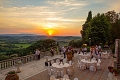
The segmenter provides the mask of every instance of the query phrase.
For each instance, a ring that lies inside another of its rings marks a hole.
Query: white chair
[[[56,63],[60,63],[60,59],[56,59]]]
[[[96,65],[97,70],[98,69],[101,69],[101,62],[98,62]]]
[[[73,66],[70,66],[67,70],[67,74],[69,75],[73,75],[74,71]]]
[[[74,78],[74,80],[78,80],[78,78]]]
[[[54,60],[51,60],[51,64],[55,63],[54,62]]]
[[[48,64],[48,73],[50,76],[53,75],[54,71],[50,65],[49,61]]]
[[[57,68],[57,77],[60,77],[61,75],[61,68]]]
[[[63,62],[63,63],[67,63],[65,62],[67,61],[64,57]]]
[[[63,77],[63,78],[68,79],[69,79],[69,77],[66,73]]]
[[[90,66],[89,70],[90,68],[90,71],[96,71],[96,63],[94,63]]]
[[[86,68],[86,67],[85,63],[81,62],[80,67],[80,69],[85,70]]]
[[[78,58],[77,60],[77,67],[80,67],[81,63]]]
[[[51,75],[50,78],[50,80],[56,80],[55,76],[53,75]]]
[[[64,67],[63,69],[62,67],[61,73],[61,77],[63,77],[66,73],[66,67]]]
[[[68,62],[70,66],[71,66],[75,63],[70,60],[69,62]]]
[[[70,67],[72,65],[72,61],[70,59],[69,63]]]
[[[102,60],[98,59],[98,63],[101,63],[101,61]]]

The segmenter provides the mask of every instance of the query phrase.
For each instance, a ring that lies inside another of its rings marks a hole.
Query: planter
[[[7,80],[19,80],[19,76],[15,73],[16,74],[7,74],[6,78],[4,79]]]

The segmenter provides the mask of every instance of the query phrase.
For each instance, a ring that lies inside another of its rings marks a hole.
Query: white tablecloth
[[[85,54],[81,53],[77,55],[84,59],[85,58],[90,58],[90,54],[89,53]]]
[[[83,59],[80,61],[83,62],[86,66],[88,68],[92,65],[96,65],[97,63],[97,61],[93,59],[90,60],[92,61]]]
[[[70,65],[68,63],[62,64],[53,63],[52,66],[52,67],[59,68],[69,67]]]
[[[102,52],[101,54],[101,58],[108,58],[109,57],[109,53],[105,52]]]

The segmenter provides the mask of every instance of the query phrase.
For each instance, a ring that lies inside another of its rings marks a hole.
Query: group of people
[[[64,58],[66,58],[66,53],[70,51],[72,51],[74,55],[74,49],[73,51],[72,47],[68,46],[64,46],[60,49],[60,53],[64,55]]]
[[[40,52],[42,52],[38,49],[36,49],[35,54],[35,56],[36,60],[40,60]],[[51,56],[54,56],[55,52],[54,48],[52,47],[50,50]]]
[[[102,49],[100,45],[99,46],[95,45],[97,46],[91,46],[90,50],[91,56],[92,57],[97,57],[95,58],[99,59],[101,55],[101,49]]]

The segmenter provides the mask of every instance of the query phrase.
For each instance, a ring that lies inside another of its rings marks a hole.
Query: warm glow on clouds
[[[101,13],[109,11],[107,10],[112,10],[119,11],[120,7],[119,5],[120,1],[119,0],[111,1],[111,2],[108,0],[93,0],[95,1],[87,0],[32,0],[0,0],[0,34],[11,33],[9,34],[16,33],[28,33],[32,34],[51,35],[74,35],[78,36],[80,35],[80,31],[87,17],[89,11],[91,10],[95,16],[98,12]]]

